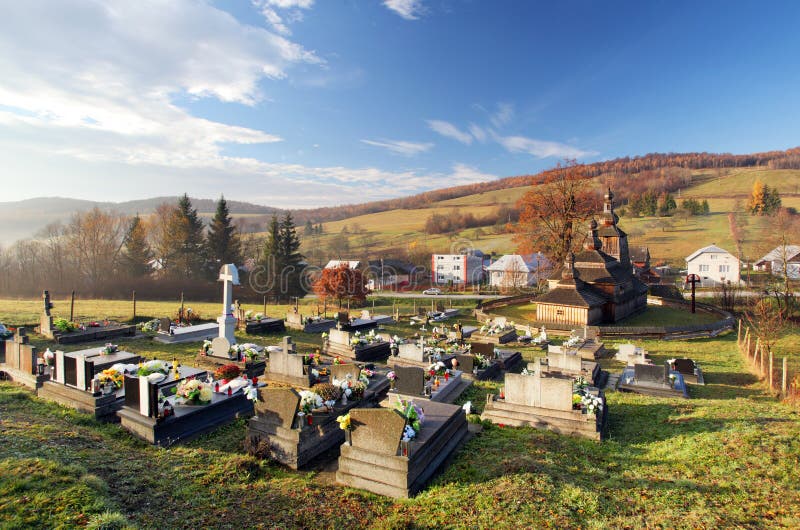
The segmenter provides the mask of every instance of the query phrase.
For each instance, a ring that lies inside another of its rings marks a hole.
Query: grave
[[[382,339],[379,341],[363,344],[354,344],[354,340],[358,337],[353,333],[337,329],[331,329],[328,338],[324,343],[322,352],[330,356],[338,356],[351,359],[362,362],[385,360],[390,354],[390,342]]]
[[[648,395],[662,397],[689,397],[683,376],[678,372],[670,369],[670,363],[666,362],[660,365],[638,364],[626,367],[620,377],[618,389]]]
[[[141,360],[140,356],[126,351],[118,351],[107,354],[101,353],[101,347],[71,352],[56,351],[50,380],[44,382],[38,392],[38,396],[95,416],[99,419],[115,418],[115,414],[124,404],[124,389],[111,389],[106,393],[101,393],[99,387],[93,389],[93,379],[104,370],[109,369],[118,364],[135,365]]]
[[[273,333],[274,332],[283,332],[286,330],[283,319],[264,317],[260,319],[256,319],[246,320],[245,325],[245,330],[247,334]]]
[[[499,395],[489,395],[481,418],[499,424],[518,426],[528,425],[540,429],[547,429],[558,433],[585,437],[597,440],[603,439],[607,430],[607,409],[603,392],[598,389],[589,387],[586,392],[603,405],[597,413],[590,413],[587,409],[575,410],[573,406],[573,377],[557,374],[548,374],[541,371],[536,371],[530,375],[506,373],[502,399]]]
[[[456,352],[449,353],[441,351],[436,352],[434,347],[425,346],[425,338],[421,336],[417,339],[399,343],[397,346],[397,355],[392,357],[389,362],[401,366],[414,366],[426,368],[435,360],[434,358],[438,352],[439,359],[449,367],[450,363]],[[459,353],[464,350],[458,350]]]
[[[314,317],[304,316],[298,312],[294,311],[289,311],[286,315],[286,319],[285,326],[291,329],[299,330],[308,333],[321,333],[326,332],[336,326],[336,321],[332,319],[323,318],[319,316]]]
[[[499,370],[511,370],[522,360],[522,356],[520,352],[515,350],[497,348],[496,344],[481,342],[470,342],[470,352],[473,354],[480,354],[493,362],[497,360],[500,364]]]
[[[0,372],[8,379],[25,385],[35,390],[41,387],[44,382],[49,379],[50,375],[42,364],[38,362],[36,347],[30,344],[26,329],[20,326],[9,340],[0,341]]]
[[[480,381],[494,379],[502,373],[502,362],[498,359],[491,357],[483,357],[489,361],[489,366],[482,366],[478,357],[473,354],[465,353],[454,356],[457,363],[457,368],[462,371],[466,379],[481,380]]]
[[[345,439],[345,433],[340,427],[337,418],[357,408],[373,407],[385,397],[389,384],[384,375],[371,379],[362,399],[345,401],[338,399],[331,410],[325,408],[312,411],[311,415],[298,416],[301,399],[300,395],[295,389],[271,387],[259,389],[259,395],[255,407],[255,416],[248,422],[247,437],[251,451],[281,463],[293,469],[301,468],[325,455],[335,456],[330,451],[341,444]],[[361,369],[354,365],[336,365],[331,367],[332,372],[331,381],[335,377],[343,380],[349,373],[357,379]]]
[[[225,337],[216,337],[211,340],[211,344],[207,351],[202,349],[195,358],[198,363],[204,366],[208,366],[214,369],[220,366],[230,364],[235,364],[244,373],[250,378],[257,377],[264,374],[266,363],[265,358],[252,357],[252,359],[231,350],[234,345],[230,344]],[[256,351],[259,355],[264,352],[264,348],[253,344],[244,344],[240,347],[248,347]]]
[[[493,320],[489,320],[476,332],[472,334],[472,338],[480,342],[496,344],[503,344],[517,340],[516,330],[513,325],[509,324],[505,317],[497,317]]]
[[[311,371],[313,366],[304,364],[304,359],[302,355],[297,354],[295,346],[292,342],[291,337],[285,336],[282,341],[280,351],[271,351],[268,365],[264,371],[264,380],[268,382],[273,382],[280,383],[302,388],[309,388],[314,382]]]
[[[336,318],[336,328],[343,331],[353,332],[358,331],[362,332],[377,328],[378,322],[370,318],[365,319],[361,318],[351,318],[348,311],[338,311]]]
[[[40,319],[39,333],[47,338],[55,341],[60,344],[75,344],[107,340],[123,337],[132,337],[136,335],[136,326],[117,323],[112,321],[92,322],[82,325],[78,328],[71,331],[61,331],[55,327],[51,310],[54,306],[51,301],[49,291],[44,290],[42,295],[43,301],[43,309]]]
[[[619,344],[617,353],[615,355],[616,360],[626,363],[626,366],[632,366],[636,364],[652,364],[652,361],[649,356],[647,351],[642,348],[629,343],[627,344]]]
[[[242,415],[253,415],[253,402],[247,399],[243,390],[239,389],[229,396],[226,392],[212,392],[210,403],[203,405],[180,405],[175,402],[174,389],[182,380],[191,378],[204,379],[208,374],[203,370],[180,366],[177,380],[172,369],[162,381],[152,382],[146,377],[126,375],[124,381],[124,405],[117,413],[123,428],[140,438],[150,443],[165,446],[189,440],[199,435],[213,430],[232,421]],[[161,413],[161,401],[173,404],[173,413],[165,417]]]
[[[398,411],[389,408],[371,409],[358,409],[351,411],[351,442],[342,445],[336,475],[337,483],[347,486],[364,489],[382,495],[398,498],[411,497],[421,490],[463,440],[468,431],[465,413],[461,407],[437,402],[425,402],[423,406],[425,419],[417,436],[411,442],[401,442],[406,420]]]
[[[600,387],[607,374],[604,374],[599,364],[593,361],[586,361],[576,354],[563,353],[550,353],[544,358],[539,359],[539,365],[545,372],[566,374],[575,377],[581,376],[592,386]]]
[[[440,322],[458,316],[460,310],[455,308],[448,309],[444,309],[435,311],[428,314],[432,321]]]
[[[688,383],[700,385],[704,385],[704,378],[702,370],[698,364],[691,359],[685,358],[679,358],[673,360],[671,363],[671,368],[681,374],[685,382]]]
[[[372,315],[369,310],[362,310],[359,320],[364,321],[373,321],[380,325],[381,324],[387,324],[395,322],[395,319],[390,315],[384,315],[380,314]]]
[[[443,403],[451,403],[457,399],[464,390],[473,383],[462,378],[463,371],[449,369],[447,379],[442,376],[436,376],[426,379],[426,370],[420,367],[395,365],[393,369],[396,376],[394,387],[390,392],[390,399],[394,400],[395,395],[408,399],[432,401]],[[434,383],[438,379],[438,386]]]
[[[159,331],[154,338],[155,341],[165,344],[172,344],[192,342],[200,342],[204,340],[210,340],[217,336],[219,332],[219,323],[204,323],[187,326],[172,326],[166,329],[162,323],[159,327]],[[169,321],[171,325],[171,320],[167,319],[160,319],[163,321]]]

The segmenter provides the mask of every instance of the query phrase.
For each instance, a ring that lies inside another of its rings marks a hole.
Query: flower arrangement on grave
[[[387,374],[387,378],[390,382],[390,388],[394,390],[396,382],[397,377],[396,373],[392,370],[390,370]]]
[[[406,423],[401,441],[408,442],[415,438],[419,433],[424,422],[424,413],[423,409],[412,401],[400,399],[396,408],[405,419]]]
[[[304,357],[304,364],[309,365],[317,365],[321,364],[321,355],[317,353],[312,353],[305,356]]]
[[[340,429],[347,431],[352,429],[350,414],[349,413],[344,415],[337,417],[336,421],[339,423]]]
[[[480,329],[480,333],[486,335],[493,335],[500,334],[504,332],[515,328],[514,322],[496,323],[491,322],[493,321],[487,321]]]
[[[320,396],[323,400],[325,402],[333,401],[334,402],[340,398],[342,393],[341,387],[330,383],[318,383],[311,388],[311,390]]]
[[[338,356],[334,358],[333,363],[335,365],[339,365],[343,364],[343,359],[342,361],[341,357]]]
[[[154,359],[143,363],[138,367],[137,375],[145,377],[155,373],[160,373],[166,375],[169,371],[169,365],[165,361],[159,360]]]
[[[486,369],[490,367],[491,363],[490,359],[479,353],[474,354],[474,366],[480,369]]]
[[[254,402],[255,403],[258,399],[258,390],[256,386],[251,386],[246,389],[244,393],[246,398],[247,399]]]
[[[118,351],[118,346],[111,343],[106,343],[106,345],[100,349],[100,354],[103,355],[107,355],[112,354]]]
[[[352,382],[351,387],[352,394],[351,395],[352,399],[358,400],[363,398],[368,385],[363,382],[364,381],[358,381]]]
[[[60,332],[66,333],[74,331],[78,327],[74,323],[67,320],[63,318],[56,318],[53,322],[53,326]]]
[[[212,345],[212,341],[205,339],[207,340],[204,340],[202,345],[201,348],[201,352],[206,355],[211,351]]]
[[[124,378],[122,373],[113,368],[108,369],[104,370],[97,376],[100,383],[103,384],[113,384],[117,388],[121,388],[123,384]]]
[[[329,336],[327,332],[323,332],[321,335],[321,339],[322,337],[323,344],[327,342]]]
[[[521,371],[521,375],[532,376],[533,376],[537,373],[533,370],[528,370],[528,368],[526,367]]]
[[[201,382],[200,380],[194,379],[188,379],[181,382],[177,387],[176,392],[176,396],[183,399],[186,403],[197,404],[207,404],[211,402],[212,396],[212,389],[210,384]]]
[[[48,347],[43,354],[43,357],[42,355],[44,361],[47,366],[53,366],[55,361],[55,354]]]
[[[149,321],[139,324],[141,331],[150,333],[154,333],[158,331],[160,322],[157,318]]]
[[[301,411],[305,414],[311,414],[313,410],[322,407],[324,404],[324,400],[320,395],[313,391],[304,390],[300,392],[300,405]]]
[[[233,364],[227,364],[221,366],[216,369],[214,373],[214,378],[223,380],[223,384],[227,383],[228,380],[234,379],[240,375],[241,371],[237,365]]]
[[[264,318],[264,314],[260,312],[257,312],[253,317],[254,320],[258,320],[259,321],[263,319]]]
[[[363,376],[367,378],[370,378],[374,376],[375,372],[372,370],[365,368],[364,367],[361,371],[361,376]]]
[[[668,377],[669,379],[669,383],[671,387],[675,387],[674,386],[677,376],[674,374],[670,373]]]
[[[563,342],[562,346],[567,348],[571,348],[580,345],[583,341],[583,339],[577,336],[571,336],[571,337]]]
[[[593,395],[590,393],[587,381],[582,376],[578,376],[573,383],[573,395],[572,399],[573,409],[578,410],[585,410],[590,414],[596,414],[602,410],[603,402],[601,397]]]
[[[251,320],[254,314],[255,313],[251,310],[247,310],[244,314],[245,320]]]

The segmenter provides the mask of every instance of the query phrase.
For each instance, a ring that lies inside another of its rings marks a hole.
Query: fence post
[[[73,289],[71,292],[70,314],[70,322],[74,322],[74,310],[75,296],[75,292]]]
[[[737,347],[738,345],[741,350],[741,330],[742,326],[741,323],[741,319],[738,319],[738,323],[737,340]]]
[[[787,357],[783,357],[782,362],[782,380],[781,389],[782,395],[785,399],[787,396]]]
[[[759,355],[760,351],[758,346],[756,346],[753,356],[751,360],[751,365],[754,370],[759,371]]]
[[[765,361],[763,347],[761,347],[760,364],[760,370],[762,379],[765,375]]]
[[[773,354],[770,350],[769,355],[769,376],[768,378],[770,391],[772,391],[773,387]]]
[[[136,317],[136,292],[134,289],[132,292],[133,316],[133,320],[135,323]]]

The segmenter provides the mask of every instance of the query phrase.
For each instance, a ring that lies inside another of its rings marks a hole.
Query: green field
[[[37,399],[26,388],[0,382],[0,528],[74,527],[121,528],[120,520],[139,528],[544,528],[665,528],[770,527],[796,528],[800,523],[800,419],[792,406],[775,402],[744,366],[735,346],[735,333],[716,339],[671,342],[641,341],[656,362],[687,354],[703,365],[708,385],[690,388],[691,399],[653,398],[615,392],[608,394],[610,437],[602,444],[527,428],[506,428],[488,425],[456,453],[448,467],[417,498],[399,501],[336,486],[330,466],[297,472],[248,456],[243,447],[246,423],[242,420],[183,446],[160,449],[135,440],[117,425],[99,423],[89,417]],[[125,342],[125,348],[140,354],[192,358],[197,345],[164,347],[147,339]],[[476,384],[458,402],[470,400],[479,412],[487,392],[497,391],[499,381]],[[293,334],[301,350],[317,346],[320,337]],[[262,343],[277,343],[279,336],[242,337]],[[7,320],[13,308],[3,300],[0,312]],[[407,322],[389,328],[391,333],[410,330]],[[98,300],[93,307],[106,313],[112,306]],[[605,368],[619,371],[621,364],[604,359]],[[103,520],[117,521],[117,526],[100,526]],[[531,361],[535,351],[529,350],[524,357]]]
[[[783,205],[800,209],[800,170],[772,170],[764,168],[739,168],[724,170],[719,178],[707,170],[695,170],[692,185],[675,194],[678,204],[685,198],[708,199],[712,215],[686,218],[632,218],[624,215],[620,221],[621,228],[629,233],[630,246],[648,245],[654,262],[666,263],[681,268],[685,266],[684,258],[699,248],[714,243],[734,253],[736,249],[730,234],[728,215],[737,205],[743,208],[747,203],[754,181],[758,179],[780,191]],[[352,231],[353,227],[360,227],[364,232],[348,236],[352,257],[377,256],[388,249],[404,252],[420,247],[436,252],[449,252],[469,241],[474,248],[499,254],[515,252],[516,246],[509,233],[493,233],[492,228],[483,228],[476,234],[476,229],[470,229],[447,235],[428,235],[423,232],[425,222],[432,213],[444,214],[469,211],[480,217],[492,212],[500,205],[512,205],[534,186],[492,191],[438,202],[426,208],[410,210],[396,210],[361,216],[324,224],[325,235],[305,241],[304,251],[308,252],[310,245],[326,248],[331,239],[345,227]],[[770,233],[771,219],[747,215],[743,253],[744,259],[757,259],[775,246],[763,236]]]

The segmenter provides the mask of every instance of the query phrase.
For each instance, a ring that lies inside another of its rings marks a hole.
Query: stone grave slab
[[[166,333],[158,332],[154,338],[156,342],[167,344],[195,342],[201,342],[204,340],[211,340],[215,337],[219,336],[219,323],[204,323],[188,326],[173,328],[172,334]]]
[[[424,393],[425,382],[424,373],[424,369],[417,367],[411,367],[395,366],[394,370],[397,377],[395,381],[395,391],[399,394],[414,396],[422,396]]]
[[[285,429],[291,429],[295,423],[299,409],[300,400],[300,396],[294,389],[288,388],[261,388],[259,391],[259,398],[255,405],[255,409],[256,415],[263,419],[264,421],[278,425]]]
[[[642,394],[663,397],[689,397],[684,376],[678,372],[670,370],[670,365],[666,362],[662,365],[637,364],[625,368],[619,380],[618,389]],[[669,377],[674,375],[674,381]]]
[[[230,351],[231,347],[231,344],[226,337],[219,337],[219,336],[212,339],[211,350],[209,353],[209,356],[228,359],[234,359],[233,355]]]
[[[405,426],[405,420],[398,411],[391,409],[356,409],[350,412],[352,428],[352,443],[353,447],[368,449],[379,454],[392,456],[397,454],[401,437]]]

